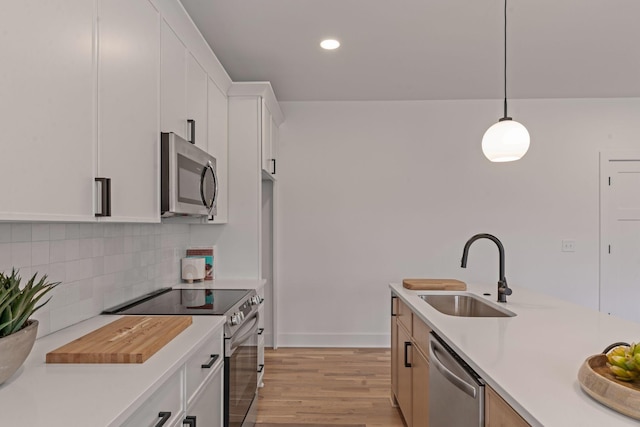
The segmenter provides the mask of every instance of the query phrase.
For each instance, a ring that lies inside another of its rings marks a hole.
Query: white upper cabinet
[[[208,116],[207,112],[208,92],[207,88],[208,82],[208,77],[205,71],[189,51],[186,56],[187,60],[186,67],[187,72],[186,89],[187,108],[186,115],[189,125],[187,130],[188,140],[195,141],[195,145],[205,151],[208,151]]]
[[[163,19],[161,26],[161,120],[161,132],[173,132],[187,140],[187,122],[186,59],[187,52],[185,47],[181,41]]]
[[[226,223],[228,220],[228,97],[218,87],[213,80],[209,78],[208,85],[208,152],[216,158],[217,172],[219,184],[218,188],[219,192],[217,204],[217,214],[214,219],[213,223]]]
[[[208,147],[207,86],[208,77],[206,72],[196,59],[165,21],[163,21],[162,26],[161,49],[162,53],[161,62],[161,132],[173,132],[187,140],[192,141],[200,148],[207,151]]]
[[[261,109],[262,107],[261,122],[262,127],[261,136],[261,161],[263,174],[274,180],[277,172],[277,149],[279,134],[279,126],[267,103],[265,98],[262,98]]]
[[[261,158],[262,170],[268,173],[272,170],[272,137],[272,115],[264,99],[262,99],[261,108],[262,108],[261,121],[262,128],[261,135]]]
[[[0,69],[0,128],[2,132],[2,154],[0,158],[0,220],[38,220],[93,221],[95,122],[95,59],[94,36],[95,11],[94,3],[81,0],[23,0],[2,2],[0,17],[0,50],[2,54]]]
[[[101,195],[109,194],[110,215],[97,220],[129,222],[159,222],[160,150],[160,132],[173,132],[216,156],[220,183],[217,222],[227,222],[227,91],[231,84],[230,79],[178,0],[15,0],[3,2],[0,15],[0,128],[3,134],[0,161],[0,221],[95,221],[104,207]],[[104,193],[96,178],[110,179],[110,193]],[[195,121],[195,132],[191,132],[190,120]]]
[[[271,168],[267,171],[275,178],[277,171],[277,164],[279,140],[279,126],[276,121],[272,114],[271,119],[271,131],[270,135],[271,141],[271,160],[270,164]]]
[[[99,0],[98,5],[98,70],[98,157],[97,176],[111,178],[111,217],[107,220],[135,222],[159,222],[159,120],[160,16],[158,12],[148,0]]]

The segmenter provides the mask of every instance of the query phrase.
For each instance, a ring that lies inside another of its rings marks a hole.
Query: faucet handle
[[[498,302],[502,302],[506,303],[507,301],[506,296],[511,295],[513,291],[509,288],[507,284],[506,277],[499,281],[498,282]]]

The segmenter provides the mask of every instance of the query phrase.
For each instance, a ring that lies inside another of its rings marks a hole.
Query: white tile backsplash
[[[7,223],[4,223],[0,224],[0,243],[10,243],[11,241],[11,226],[12,224]]]
[[[74,239],[69,239],[65,240],[65,261],[72,261],[80,259],[80,244],[78,239],[72,238]]]
[[[11,243],[0,243],[0,270],[5,271],[10,270],[11,266]]]
[[[32,241],[36,242],[37,241],[50,241],[50,224],[32,224]]]
[[[31,261],[31,265],[49,264],[50,260],[50,243],[47,239],[47,241],[40,241],[32,242],[31,247],[32,252]]]
[[[11,265],[16,268],[29,267],[32,265],[32,244],[29,240],[28,242],[19,242],[11,244]]]
[[[32,233],[31,224],[11,224],[11,242],[30,242],[32,239]]]
[[[50,224],[50,240],[63,240],[65,239],[66,231],[66,225],[64,224]]]
[[[98,314],[104,309],[159,288],[173,285],[180,279],[179,261],[174,254],[184,254],[189,244],[189,226],[185,224],[155,224],[65,223],[1,223],[0,228],[0,271],[10,273],[12,267],[19,268],[24,281],[38,272],[38,278],[47,273],[49,280],[62,282],[52,293],[52,299],[33,316],[40,321],[38,335],[43,336]]]

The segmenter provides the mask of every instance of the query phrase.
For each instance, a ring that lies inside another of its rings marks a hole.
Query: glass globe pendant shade
[[[525,126],[508,118],[502,119],[497,123],[491,126],[485,133],[482,140],[482,150],[485,156],[492,162],[506,162],[518,160],[524,156],[528,150],[530,143],[530,136]]]

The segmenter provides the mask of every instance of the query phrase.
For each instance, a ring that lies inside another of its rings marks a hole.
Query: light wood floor
[[[264,387],[259,389],[258,412],[258,422],[264,425],[280,423],[292,425],[314,424],[323,426],[340,425],[375,427],[403,427],[404,425],[397,409],[391,406],[390,395],[390,349],[302,348],[265,349],[265,365]]]

